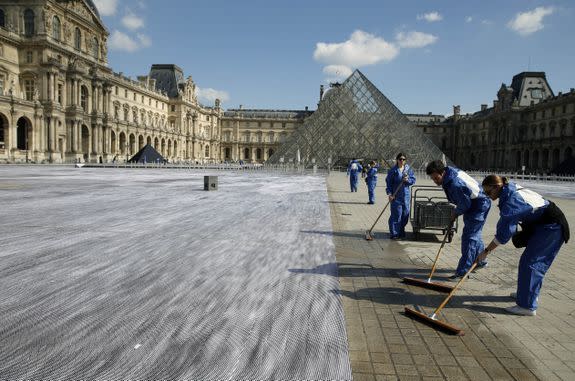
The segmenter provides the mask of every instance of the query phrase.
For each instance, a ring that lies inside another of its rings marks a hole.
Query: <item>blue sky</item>
[[[353,69],[358,68],[404,113],[437,113],[452,115],[452,105],[461,105],[462,113],[478,111],[482,102],[491,105],[502,82],[510,85],[513,75],[525,71],[545,71],[554,93],[575,87],[575,2],[568,0],[482,0],[437,1],[425,0],[380,1],[300,0],[281,1],[261,0],[228,1],[224,0],[94,0],[109,31],[109,65],[115,71],[132,77],[147,74],[152,63],[174,63],[183,69],[185,76],[191,75],[199,88],[201,102],[211,106],[215,97],[222,99],[223,108],[236,108],[241,104],[244,108],[289,109],[317,108],[320,84],[343,79]]]

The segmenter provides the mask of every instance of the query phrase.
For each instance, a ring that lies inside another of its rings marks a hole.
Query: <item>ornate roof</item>
[[[96,6],[92,0],[83,0],[86,6],[91,9],[101,22],[101,17],[98,10]],[[63,2],[63,3],[76,1],[78,0],[56,0],[59,2]]]
[[[84,0],[87,6],[95,13],[97,17],[101,19],[100,15],[96,6],[92,0]]]

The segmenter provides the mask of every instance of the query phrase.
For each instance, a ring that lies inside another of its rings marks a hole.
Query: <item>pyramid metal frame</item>
[[[333,86],[324,96],[315,112],[290,137],[270,158],[267,163],[271,164],[286,163],[298,163],[306,167],[316,166],[324,168],[347,164],[350,159],[357,158],[392,161],[399,152],[403,152],[408,158],[409,163],[415,168],[422,169],[431,161],[445,158],[443,152],[365,77],[359,70],[355,70],[343,83]]]

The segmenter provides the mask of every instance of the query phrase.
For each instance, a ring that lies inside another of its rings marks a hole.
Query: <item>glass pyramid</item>
[[[336,166],[347,166],[349,160],[355,158],[360,159],[393,162],[399,151],[406,155],[411,166],[417,169],[424,169],[428,162],[439,159],[446,160],[443,152],[426,137],[423,132],[408,120],[359,70],[355,70],[342,84],[335,84],[326,92],[317,109],[266,162],[270,164],[287,163],[297,163],[306,167],[317,165],[320,169]]]

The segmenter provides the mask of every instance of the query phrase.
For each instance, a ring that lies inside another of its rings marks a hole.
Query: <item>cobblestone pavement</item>
[[[445,294],[404,284],[400,280],[405,276],[426,277],[440,246],[441,232],[430,232],[414,242],[409,223],[407,241],[389,241],[387,222],[390,213],[386,211],[375,229],[375,241],[365,241],[365,234],[381,211],[386,201],[384,176],[380,175],[375,205],[367,205],[367,188],[361,183],[359,192],[350,194],[348,181],[344,173],[332,173],[327,179],[341,291],[343,295],[353,380],[465,380],[575,380],[575,266],[574,239],[564,246],[545,278],[536,317],[522,317],[506,314],[503,308],[514,304],[508,295],[516,289],[517,267],[521,251],[510,244],[498,248],[489,258],[489,267],[479,271],[463,284],[438,318],[465,330],[465,336],[452,336],[435,330],[404,315],[404,307],[417,307],[429,314],[440,304]],[[453,272],[460,255],[460,227],[451,244],[446,244],[439,262],[436,280],[446,280]],[[489,242],[493,236],[499,210],[494,203],[483,233],[484,241]],[[575,200],[552,199],[562,208],[571,224],[575,228]],[[418,178],[418,185],[433,185],[429,180]]]

